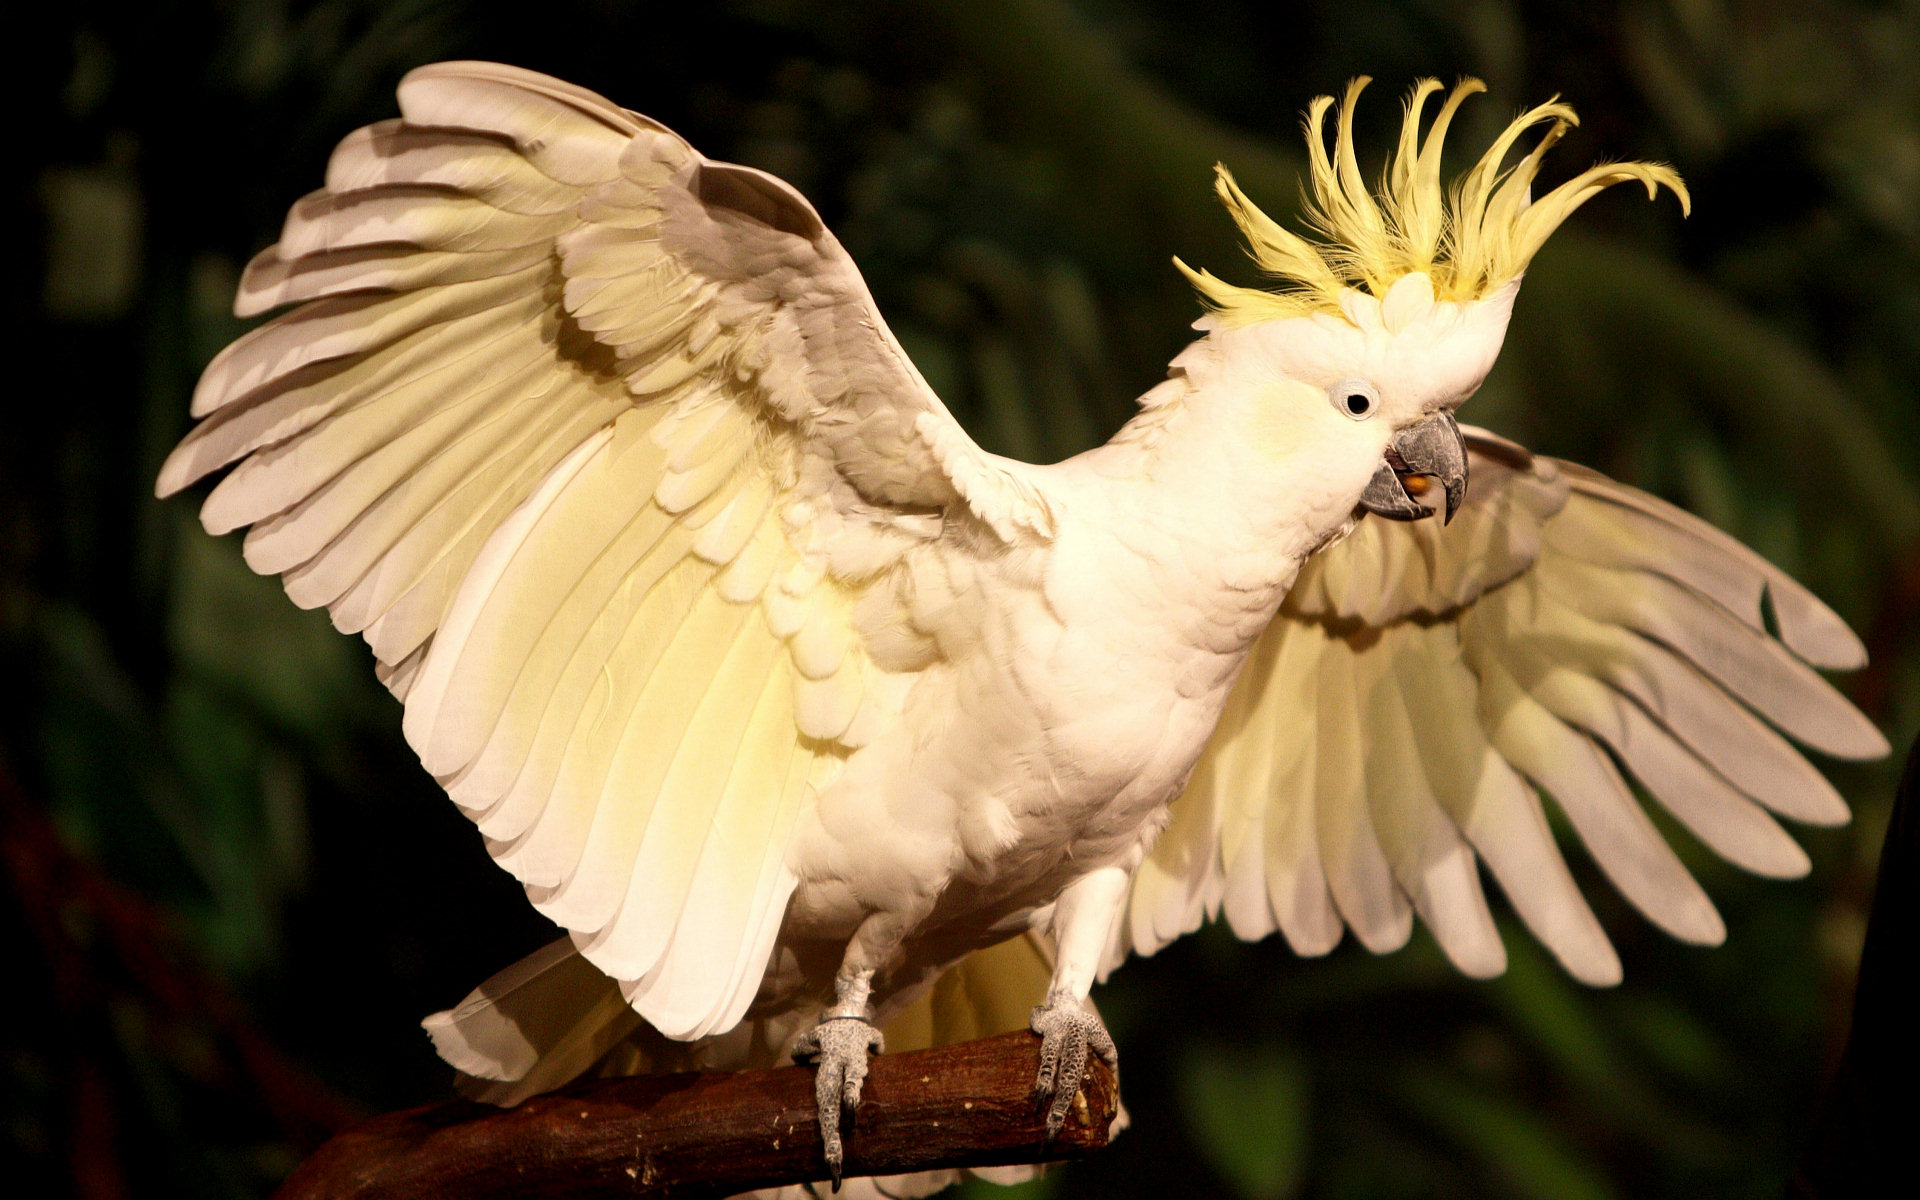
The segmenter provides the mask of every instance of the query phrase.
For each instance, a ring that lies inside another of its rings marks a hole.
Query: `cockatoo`
[[[239,284],[241,316],[294,305],[218,355],[193,394],[194,428],[163,466],[161,496],[232,465],[201,510],[210,533],[246,528],[246,562],[369,643],[412,746],[562,937],[426,1024],[476,1094],[507,1103],[578,1076],[815,1058],[826,1158],[836,1180],[870,1052],[950,1041],[1027,1024],[1044,1038],[1037,1094],[1058,1129],[1092,1054],[1116,1060],[1088,994],[1098,975],[1222,914],[1244,938],[1280,932],[1300,955],[1324,954],[1348,931],[1375,953],[1403,945],[1416,913],[1467,975],[1494,976],[1506,961],[1477,873],[1484,862],[1526,925],[1580,981],[1613,983],[1621,965],[1558,852],[1539,794],[1550,793],[1614,885],[1655,924],[1689,943],[1719,942],[1723,922],[1637,802],[1628,774],[1706,845],[1755,873],[1792,877],[1809,862],[1769,813],[1821,825],[1845,820],[1844,802],[1781,734],[1840,759],[1883,755],[1882,735],[1814,671],[1862,664],[1858,639],[1810,593],[1728,537],[1659,500],[1455,421],[1496,360],[1526,265],[1572,210],[1616,182],[1688,195],[1666,166],[1601,165],[1532,198],[1540,158],[1576,119],[1557,101],[1521,114],[1450,191],[1441,186],[1442,140],[1476,81],[1415,86],[1383,181],[1371,190],[1356,158],[1351,120],[1361,85],[1308,109],[1311,238],[1273,222],[1220,169],[1216,189],[1274,287],[1244,289],[1183,266],[1208,307],[1199,334],[1111,442],[1050,466],[985,453],[953,419],[889,331],[854,264],[805,198],[766,172],[706,159],[664,126],[560,80],[496,64],[446,63],[415,70],[399,86],[400,117],[352,133]]]

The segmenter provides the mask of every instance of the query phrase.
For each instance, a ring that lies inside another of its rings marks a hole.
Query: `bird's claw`
[[[845,1159],[841,1132],[843,1124],[850,1127],[868,1071],[867,1056],[883,1052],[884,1040],[879,1030],[862,1017],[851,1015],[828,1015],[797,1041],[792,1054],[796,1061],[818,1063],[815,1085],[817,1115],[834,1192],[840,1189]]]
[[[1036,1106],[1046,1111],[1046,1127],[1043,1145],[1048,1150],[1062,1128],[1084,1080],[1089,1050],[1117,1072],[1117,1047],[1097,1016],[1077,1003],[1067,999],[1040,1005],[1031,1010],[1030,1029],[1043,1037],[1039,1067],[1033,1091]]]

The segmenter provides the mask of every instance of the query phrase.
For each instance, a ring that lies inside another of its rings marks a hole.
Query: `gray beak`
[[[1467,480],[1467,462],[1464,438],[1451,412],[1443,411],[1395,433],[1384,460],[1361,495],[1360,506],[1369,512],[1394,520],[1418,520],[1433,514],[1432,492],[1435,481],[1444,491],[1443,522],[1449,522],[1465,496]]]

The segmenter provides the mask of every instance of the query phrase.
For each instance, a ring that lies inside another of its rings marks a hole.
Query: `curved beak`
[[[1444,491],[1443,522],[1449,522],[1465,497],[1467,478],[1467,462],[1464,438],[1451,412],[1443,411],[1396,432],[1383,460],[1362,494],[1360,506],[1367,511],[1394,520],[1414,521],[1432,515],[1435,483]]]

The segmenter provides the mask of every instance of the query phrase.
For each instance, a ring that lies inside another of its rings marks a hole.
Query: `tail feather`
[[[587,1073],[606,1054],[645,1025],[626,1003],[617,984],[580,957],[569,939],[561,938],[487,980],[456,1007],[430,1016],[422,1023],[440,1056],[462,1074],[458,1089],[468,1097],[509,1106]]]

